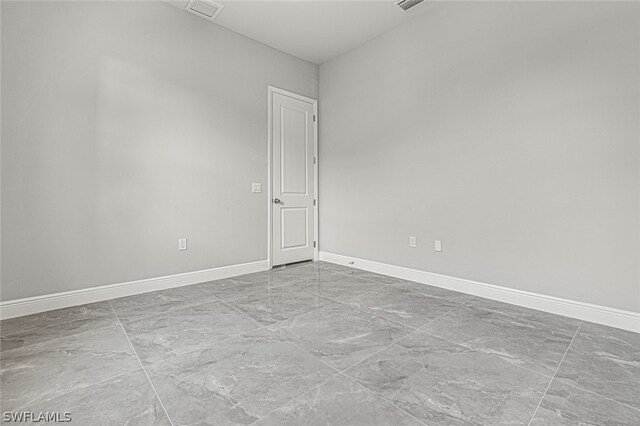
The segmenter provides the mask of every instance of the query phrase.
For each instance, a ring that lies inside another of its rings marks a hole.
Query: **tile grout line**
[[[426,294],[407,288],[407,291],[417,294],[422,294],[425,296],[438,299],[443,299],[449,302],[457,304],[455,307],[424,324],[417,328],[400,323],[350,305],[344,301],[337,300],[333,298],[315,293],[306,289],[300,289],[303,291],[355,309],[366,314],[370,314],[410,329],[409,333],[386,346],[372,355],[352,366],[340,372],[338,375],[342,375],[351,380],[355,380],[343,373],[350,369],[394,345],[416,331],[421,331],[431,336],[461,347],[499,359],[502,359],[494,355],[482,352],[477,349],[468,347],[462,344],[453,342],[422,329],[424,327],[443,316],[455,310],[465,306],[473,305],[472,301],[479,297],[471,295],[470,299],[462,302],[453,301],[433,295]],[[397,288],[397,284],[386,283],[371,279],[363,278],[349,271],[340,271],[319,267],[324,271],[348,277],[359,278],[367,281],[373,284],[380,284],[381,286],[367,291],[363,293],[349,297],[350,299],[381,290],[386,287]],[[603,398],[623,405],[638,411],[638,409],[610,398],[603,396],[591,391],[557,380],[563,383]],[[529,372],[550,379],[550,383],[555,378],[555,374],[551,377],[543,373],[536,371],[514,364],[509,364]],[[268,327],[288,320],[324,308],[326,305],[311,311],[299,314],[287,319],[276,322],[264,327],[270,330]],[[384,398],[373,391],[363,386],[363,388],[384,400],[412,417],[412,415]],[[476,307],[481,310],[492,312],[510,317],[518,317],[512,314]],[[326,382],[323,383],[311,389],[272,411],[276,411]],[[289,342],[331,368],[333,368],[320,359],[315,356],[293,342]],[[583,321],[580,322],[573,337],[575,337]],[[302,284],[309,281],[307,280],[290,284]],[[558,316],[562,318],[569,318],[571,317]],[[573,341],[572,337],[569,347]],[[568,352],[568,348],[564,355]],[[560,363],[564,360],[564,356]],[[414,281],[406,280],[410,282]]]
[[[326,297],[336,302],[354,308],[366,314],[371,314],[386,320],[412,329],[412,332],[417,330],[436,338],[452,344],[476,352],[504,361],[501,357],[491,353],[487,353],[473,347],[468,346],[463,343],[457,343],[438,335],[423,329],[422,328],[439,319],[445,315],[455,310],[469,305],[470,300],[463,302],[456,302],[435,296],[425,295],[425,296],[437,299],[442,299],[451,303],[457,304],[457,306],[441,314],[437,317],[416,328],[378,315],[348,304],[347,302],[333,299]],[[612,398],[605,396],[593,391],[563,381],[559,379],[555,379],[555,374],[550,376],[550,375],[530,369],[521,365],[507,363],[510,365],[540,376],[550,380],[556,380],[571,387],[585,391],[594,395],[628,407],[637,411],[640,411],[639,409],[623,402],[618,401]],[[518,317],[514,315],[483,308],[477,307],[475,308],[485,311],[512,317]],[[392,346],[406,336],[405,336],[388,346]],[[362,294],[366,294],[374,292],[378,290],[372,290]],[[423,294],[409,289],[405,289],[418,294]],[[395,287],[393,284],[389,284],[385,287]],[[350,297],[350,299],[361,296],[360,294],[356,296]],[[563,318],[572,318],[568,317],[559,316]],[[583,323],[580,320],[579,326]],[[576,335],[574,331],[574,337]],[[573,337],[571,341],[573,343]],[[564,360],[564,355],[562,359]]]
[[[417,421],[421,424],[427,426],[427,423],[426,423],[414,416],[412,414],[398,406],[381,395],[361,384],[356,380],[350,377],[343,373],[339,373],[348,379],[356,383],[360,386],[366,391],[386,402]]]
[[[609,401],[619,404],[636,411],[640,412],[640,408],[632,406],[627,403],[616,400],[610,397],[599,394],[591,390],[580,387],[571,383],[566,382],[561,379],[553,379],[556,381],[563,384],[571,387],[575,389],[583,391],[590,394]]]
[[[413,328],[408,333],[401,337],[386,345],[382,348],[371,355],[367,357],[353,365],[340,371],[341,374],[343,374],[347,371],[352,369],[377,355],[383,351],[392,347],[402,340],[408,337],[417,331],[423,331],[418,328]],[[436,318],[434,320],[460,307],[458,305],[450,310],[442,314]]]
[[[321,383],[307,390],[269,412],[261,416],[255,415],[259,418],[249,424],[250,425],[259,421],[263,418],[285,406],[321,386],[340,375],[340,371],[339,371],[328,364],[324,361],[316,357],[295,343],[288,340],[283,340],[283,342],[297,348],[306,354],[310,355],[314,359],[318,361],[336,373]],[[316,309],[282,320],[270,325],[272,325],[287,321],[293,318],[313,312],[330,305],[325,305]],[[241,314],[251,319],[256,323],[259,322],[250,317],[245,313],[221,299],[220,300],[224,303]],[[262,329],[266,329],[270,332],[275,333],[273,330],[269,329],[269,326],[261,325],[261,327],[232,337],[234,338],[250,332]],[[232,339],[230,338],[225,340]]]
[[[79,336],[91,332],[93,332],[118,326],[118,324],[114,323],[84,330],[79,332],[70,334],[62,335],[52,338],[27,344],[17,347],[5,350],[0,351],[3,354],[22,349],[45,344],[59,340],[75,336]]]
[[[344,302],[325,295],[319,294],[305,288],[297,288],[302,292],[331,301],[332,302],[351,307],[359,311],[367,314],[371,314],[375,316],[405,327],[415,330],[416,327],[409,326],[393,320],[388,319],[372,313],[350,305]],[[376,284],[379,286],[361,293],[349,297],[349,299],[359,297],[363,295],[378,291],[386,287],[395,287],[391,284],[386,284],[372,280],[362,279],[372,284]],[[270,289],[303,284],[311,282],[314,280],[302,280],[263,289],[248,293],[247,295],[253,294]],[[281,323],[296,317],[316,311],[330,305],[328,304],[315,309],[292,316],[283,320],[277,321],[264,327],[269,327],[276,324]],[[226,304],[234,308],[236,307],[230,304],[232,303],[226,301],[207,289],[203,287],[202,288],[207,292]],[[236,310],[246,316],[249,315],[236,308]],[[424,296],[440,299],[433,296],[426,295]],[[348,274],[340,274],[344,276]],[[458,302],[450,302],[454,304]]]
[[[438,287],[416,281],[392,277],[391,278],[402,280],[408,283],[417,284],[426,287],[430,287],[464,295],[469,297],[469,299],[462,302],[458,302],[442,297],[418,291],[411,288],[402,287],[402,283],[386,283],[381,280],[379,281],[375,278],[362,278],[357,274],[350,272],[340,272],[332,271],[340,274],[350,276],[366,280],[370,282],[381,284],[384,286],[389,287],[400,288],[409,292],[422,295],[427,297],[444,300],[453,303],[462,305],[469,304],[474,299],[476,299],[480,297],[468,293],[452,290],[442,287]],[[387,276],[382,274],[377,274],[383,276]]]
[[[468,301],[468,306],[474,309],[507,317],[516,319],[522,321],[522,317],[517,315],[476,305],[473,303],[473,299]],[[570,331],[558,326],[546,323],[545,323],[537,319],[528,318],[525,320],[535,323],[535,325],[542,326],[564,332]],[[561,315],[554,314],[543,311],[539,311],[535,309],[528,308],[510,304],[509,305],[524,309],[556,316],[563,319],[576,320],[575,318],[568,317]],[[584,321],[577,320],[579,325]],[[495,301],[501,303],[507,303],[503,302]],[[474,297],[475,300],[479,297]],[[491,299],[485,299],[489,300],[496,301]]]
[[[236,337],[249,332],[264,328],[268,329],[270,331],[269,327],[276,324],[282,323],[296,317],[310,313],[314,312],[327,306],[332,305],[330,304],[324,305],[310,311],[304,312],[282,320],[273,323],[268,325],[265,325],[261,323],[236,307],[232,304],[222,299],[211,292],[205,289],[209,293],[220,300],[220,302],[233,309],[245,317],[249,318],[256,323],[261,327],[241,333],[235,336]],[[332,299],[324,298],[334,302]],[[264,291],[263,289],[258,291]],[[250,294],[255,294],[253,293],[247,293]]]
[[[364,359],[349,367],[341,370],[339,374],[345,377],[350,380],[355,382],[363,388],[400,410],[404,413],[415,419],[421,423],[426,425],[427,424],[414,416],[410,413],[395,404],[359,382],[358,380],[347,375],[346,372],[352,369],[374,357],[380,353],[394,346],[399,342],[419,330],[420,329],[415,328],[405,335],[397,339]],[[459,308],[456,307],[449,311]]]
[[[364,389],[369,392],[398,409],[402,412],[417,420],[420,423],[426,425],[423,421],[419,419],[407,411],[388,400],[381,395],[362,384],[358,380],[347,375],[345,372],[352,369],[375,356],[381,352],[393,346],[398,342],[418,330],[417,329],[412,331],[408,334],[397,340],[388,345],[379,351],[352,366],[340,371],[339,375],[341,375],[348,379],[358,384]]]
[[[320,295],[302,288],[298,289],[304,293],[324,299],[333,302],[299,314],[294,315],[288,318],[273,322],[274,323],[268,325],[260,324],[262,327],[272,331],[269,327],[280,324],[295,318],[312,313],[319,310],[335,304],[339,304],[351,307],[357,310],[359,309],[351,306],[327,296]],[[237,308],[231,303],[222,299],[218,296],[206,289],[203,289],[218,299],[223,303],[245,316],[253,320],[254,322],[259,323],[259,322],[251,317],[246,313]],[[378,316],[378,317],[412,329],[416,329],[415,328]],[[258,291],[246,294],[254,294],[263,290],[258,290]],[[305,283],[303,282],[297,282],[290,285]],[[360,311],[364,313],[372,314],[361,310]],[[247,333],[244,332],[238,335]],[[279,286],[274,288],[280,288]]]
[[[332,366],[328,364],[323,360],[308,351],[294,342],[286,341],[295,346],[332,369],[338,372],[338,374],[342,374],[374,356],[388,348],[392,346],[397,342],[405,338],[417,330],[418,329],[411,329],[408,333],[402,336],[390,343],[386,345],[371,355],[358,362],[355,364],[341,370],[339,370]]]
[[[251,425],[256,423],[289,404],[297,400],[307,394],[315,390],[320,387],[339,376],[342,373],[338,372],[337,373],[321,383],[315,386],[300,394],[288,401],[274,409],[261,416],[255,415],[259,418],[252,422],[248,424]],[[336,372],[338,370],[332,369]]]
[[[205,287],[200,283],[193,286],[197,286],[208,294],[213,296],[220,302],[233,309],[260,325],[260,327],[230,337],[236,337],[243,334],[283,322],[296,317],[310,313],[329,305],[326,305],[273,323],[274,324],[265,325],[256,320],[237,308],[228,301],[223,299]],[[365,314],[371,314],[377,317],[414,330],[424,326],[431,322],[432,320],[418,327],[410,326],[375,314],[350,305],[349,304],[324,295],[318,294],[305,288],[298,288],[304,292],[340,304],[351,307]],[[353,298],[381,290],[386,287],[395,288],[397,285],[380,282],[373,279],[362,278],[352,273],[345,273],[334,271],[328,271],[330,272],[349,277],[352,276],[380,286],[373,289],[368,290],[363,293],[348,297]],[[247,293],[247,295],[254,294],[265,290],[276,289],[308,283],[314,280],[303,279],[296,279],[294,282],[284,283]],[[448,302],[457,304],[456,307],[438,316],[434,320],[454,309],[463,305],[463,302],[457,302],[434,296],[423,294],[424,296],[436,299],[442,299]],[[238,288],[254,284],[262,284],[261,280],[256,282],[240,284]],[[200,306],[211,302],[204,302],[193,305],[183,307],[185,308]],[[405,289],[413,293],[422,294],[409,289]],[[226,338],[219,342],[229,340]],[[228,279],[233,280],[233,277]],[[156,315],[152,315],[150,318]]]
[[[273,285],[269,282],[259,281],[251,283],[247,283],[236,286],[231,288],[241,288],[249,285],[260,284],[268,284],[265,288],[260,289],[246,293],[244,294],[249,295],[257,293],[268,290],[280,289],[286,287],[303,284],[309,282],[309,280],[294,280],[296,281]],[[195,284],[196,285],[209,294],[226,303],[226,301],[203,285],[210,282],[205,283]]]
[[[494,301],[496,300],[485,298],[471,294],[439,287],[435,287],[440,289],[447,290],[456,293],[464,294],[470,296],[470,299],[463,302],[452,302],[472,306],[483,311],[492,312],[497,314],[514,318],[518,318],[517,315],[497,310],[481,307],[474,304],[473,301],[477,299],[484,299]],[[521,307],[521,308],[532,310],[532,311],[545,313],[567,319],[578,320],[575,318],[569,317],[562,315],[554,314],[543,311],[540,311],[536,309]],[[416,291],[410,288],[404,288],[404,290],[434,298],[440,298],[440,297]],[[335,271],[331,271],[336,273],[349,276],[349,275],[360,278],[358,274],[348,271]],[[562,328],[554,325],[549,325],[534,319],[532,319],[533,322],[562,330]],[[421,283],[416,281],[402,279],[404,281],[425,286],[426,287],[434,287],[428,284]],[[397,284],[389,283],[391,284],[382,283],[387,286],[396,287],[399,285]],[[368,281],[379,283],[381,282],[375,279],[371,277]],[[518,305],[513,305],[505,302],[495,301],[497,302],[519,307]],[[579,320],[580,325],[583,321]],[[350,267],[353,269],[358,269],[356,268]],[[369,272],[369,271],[362,270],[362,271]],[[377,274],[384,276],[383,274]]]
[[[504,362],[513,367],[521,369],[526,371],[543,377],[548,379],[552,379],[552,376],[530,369],[520,365],[510,363],[499,356],[495,354],[485,352],[477,348],[475,348],[463,343],[458,343],[451,341],[432,332],[420,329],[418,330],[433,337],[447,342],[454,345],[459,346],[471,351],[479,353]]]
[[[573,336],[571,341],[568,346],[554,373],[539,402],[528,423],[528,426],[530,426],[536,415],[545,397],[553,382],[556,375],[560,368],[576,337],[583,323],[582,320],[576,330]]]
[[[0,337],[4,339],[26,332],[29,332],[38,329],[44,329],[64,325],[78,320],[87,321],[93,318],[102,318],[106,319],[111,317],[111,313],[106,314],[95,316],[90,316],[86,318],[72,319],[61,322],[56,322],[52,324],[44,326],[33,326],[11,332],[7,335]],[[104,324],[106,325],[99,326],[85,330],[80,331],[70,334],[65,334],[55,337],[22,345],[22,346],[17,347],[0,351],[3,353],[19,349],[42,344],[48,342],[57,340],[72,336],[80,335],[81,334],[116,326],[116,324]],[[94,303],[102,303],[102,301]],[[44,311],[48,313],[52,311]],[[77,306],[83,306],[87,304]],[[7,321],[5,320],[0,320],[0,321]]]
[[[441,339],[455,345],[464,347],[473,351],[484,353],[474,348],[469,348],[463,344],[452,342],[422,329],[428,325],[455,310],[470,305],[473,298],[464,302],[451,302],[457,305],[417,328],[409,326],[350,305],[346,302],[323,296],[301,288],[300,290],[333,302],[309,311],[276,322],[268,325],[264,325],[236,307],[230,302],[226,301],[204,287],[200,287],[206,294],[210,294],[218,301],[256,323],[259,327],[229,337],[215,343],[224,342],[242,335],[266,328],[267,330],[272,331],[269,327],[273,325],[279,324],[300,316],[314,312],[336,303],[353,308],[366,314],[375,316],[385,320],[402,326],[410,330],[407,334],[388,344],[368,357],[350,367],[340,371],[332,367],[321,359],[310,353],[295,343],[287,340],[282,340],[301,350],[338,373],[328,379],[295,397],[286,403],[255,420],[252,424],[289,404],[330,381],[340,376],[356,383],[370,393],[385,401],[423,424],[423,422],[377,393],[347,375],[347,371],[374,357],[383,351],[390,348],[417,331],[423,332],[436,338]],[[544,399],[554,380],[572,387],[626,406],[635,410],[639,409],[598,394],[555,378],[583,323],[581,320],[568,346],[552,377],[545,374],[538,372],[513,364],[515,366],[550,379],[549,383],[530,421],[529,426],[534,419]],[[107,300],[119,326],[123,331],[141,367],[153,389],[169,421],[173,423],[142,363],[125,330],[110,300]],[[401,288],[396,284],[386,284],[372,279],[362,278],[355,274],[348,272],[341,272],[323,269],[336,274],[352,278],[358,278],[380,286],[358,295],[352,296],[348,299],[356,298],[363,295],[379,291],[386,287]],[[281,284],[247,293],[251,294],[272,289],[280,289],[291,286],[303,284],[309,280]],[[512,317],[518,316],[477,306],[478,309]],[[245,283],[237,287],[259,283]],[[423,294],[409,289],[404,289],[413,293]],[[438,297],[424,294],[424,296],[441,299]],[[204,302],[193,306],[198,306],[212,302]],[[486,353],[499,359],[500,357]],[[64,324],[70,320],[58,324]],[[198,286],[202,284],[194,284]]]
[[[351,305],[346,301],[341,301],[334,299],[328,298],[335,302],[347,306],[351,307],[363,313],[376,316],[377,317],[414,330],[419,330],[445,315],[459,308],[463,307],[465,303],[456,302],[442,298],[421,294],[422,293],[413,292],[413,293],[422,295],[426,297],[432,298],[438,300],[442,300],[445,302],[450,303],[455,305],[454,307],[438,315],[434,318],[429,320],[423,324],[418,327],[411,326],[398,321],[389,319],[378,314],[374,312],[370,312],[355,306]],[[377,290],[373,290],[366,293],[348,298],[347,300],[362,296],[376,291]],[[394,287],[389,285],[385,287]]]
[[[77,318],[71,318],[60,321],[54,321],[53,323],[49,323],[43,326],[36,325],[21,327],[7,333],[0,333],[4,339],[5,338],[15,334],[27,332],[37,329],[52,327],[63,325],[72,322],[76,321],[81,320],[85,321],[94,318],[98,318],[107,317],[111,315],[109,314],[97,315],[93,314],[85,318],[81,317]],[[93,302],[93,303],[77,305],[66,308],[63,308],[40,312],[41,313],[46,313],[54,311],[93,304],[99,304],[103,301]],[[20,317],[9,318],[4,320],[0,320],[0,331],[2,328],[2,322],[7,321],[14,319],[23,318],[32,315],[38,315],[38,313],[27,315]]]
[[[362,311],[359,309],[330,298],[326,297],[325,298],[332,301],[335,304],[339,304],[359,311],[366,314],[374,316],[401,326],[410,330],[409,332],[401,337],[390,343],[366,358],[353,365],[348,367],[341,371],[328,364],[323,360],[317,357],[296,343],[288,340],[285,341],[295,346],[332,369],[339,372],[339,374],[343,373],[359,364],[376,355],[380,352],[390,347],[400,340],[405,338],[414,332],[419,330],[419,329],[395,322],[368,312]],[[270,326],[285,322],[291,319],[317,311],[331,305],[329,304],[318,308],[275,323],[264,327],[273,332],[275,332],[269,328]],[[435,318],[434,320],[447,313],[458,308],[460,306],[457,306]]]
[[[261,418],[250,424],[257,422],[261,419],[278,410],[316,389],[339,376],[343,376],[349,380],[355,382],[364,389],[375,394],[376,396],[380,396],[359,383],[355,380],[345,374],[346,371],[356,366],[374,356],[393,345],[398,341],[418,330],[413,328],[409,333],[401,337],[395,341],[385,346],[370,356],[362,360],[357,363],[342,370],[338,370],[325,362],[297,344],[288,340],[285,342],[294,346],[334,371],[337,373],[325,381],[286,402],[263,416],[258,416]],[[380,398],[412,417],[416,418],[401,408],[381,397]],[[421,420],[420,423],[424,424]]]
[[[310,313],[323,308],[330,305],[324,305],[310,311],[306,312],[278,321],[274,322],[273,324],[265,325],[261,323],[236,307],[232,304],[216,295],[212,292],[205,288],[202,289],[206,292],[215,297],[222,303],[244,316],[250,319],[261,326],[255,329],[232,336],[237,337],[250,332],[258,330],[264,328],[270,331],[269,327],[276,324],[287,321],[293,318]],[[292,283],[290,284],[286,284],[283,286],[267,288],[262,290],[258,290],[255,292],[247,293],[247,295],[254,294],[262,291],[269,290],[273,288],[277,288],[300,283]],[[330,300],[332,299],[324,298]],[[228,340],[228,338],[223,340]]]
[[[367,290],[362,293],[352,295],[347,298],[353,298],[357,297],[374,292],[378,291],[386,287],[391,286],[389,285],[383,284],[376,282],[371,281],[367,281],[368,283],[378,285],[378,286],[372,289]],[[332,299],[328,296],[326,296],[315,292],[306,288],[300,288],[302,291],[318,296],[330,299]],[[322,284],[318,282],[318,286]],[[314,282],[312,281],[307,281],[310,282]],[[297,284],[301,284],[303,283],[299,283]]]
[[[327,304],[306,312],[305,312],[295,315],[283,320],[277,321],[264,327],[266,328],[273,332],[269,327],[279,324],[283,323],[290,320],[295,319],[301,316],[312,313],[337,303],[333,300],[328,298],[324,298],[334,303],[331,303]]]
[[[416,332],[422,332],[430,335],[434,337],[439,338],[438,336],[434,336],[418,328],[414,328],[407,334],[398,339],[366,358],[350,367],[343,370],[338,373],[362,386],[367,391],[380,398],[391,405],[395,407],[419,422],[426,425],[427,424],[410,413],[387,399],[373,390],[360,383],[358,380],[347,375],[346,372],[356,367],[366,361],[374,357],[383,351],[397,345],[402,340],[409,337],[412,334]],[[445,312],[421,326],[423,327],[445,315],[459,308],[464,304],[460,304]],[[450,343],[461,347],[461,345],[451,342]]]
[[[199,351],[212,348],[217,345],[229,342],[229,341],[250,333],[252,333],[267,328],[263,326],[260,326],[243,332],[231,335],[220,340],[215,341],[184,353],[176,353],[174,350],[167,352],[167,356],[161,358],[152,364],[156,365],[165,364],[169,361],[169,355],[177,356],[185,356],[193,353]]]
[[[119,325],[136,357],[139,363],[141,368],[154,392],[155,395],[163,409],[167,418],[172,426],[174,425],[172,420],[168,413],[164,404],[159,396],[157,391],[149,376],[136,351],[117,314],[110,300],[107,300],[117,320]]]
[[[234,311],[249,319],[259,326],[255,329],[251,330],[241,333],[237,334],[236,337],[240,335],[248,333],[252,331],[261,329],[262,328],[266,328],[264,325],[255,319],[250,317],[250,316],[240,310],[231,304],[219,298],[218,298],[222,304],[223,304]],[[219,297],[212,293],[211,293],[214,297]]]
[[[273,333],[276,333],[270,327],[293,319],[304,315],[309,314],[335,304],[343,304],[331,298],[318,295],[314,293],[306,292],[315,296],[322,297],[333,302],[333,303],[322,306],[307,312],[302,313],[280,321],[274,322],[273,324],[265,325],[260,324],[261,327],[232,336],[216,343],[220,343],[233,338],[261,329],[265,329]],[[337,372],[334,378],[342,372],[328,364],[323,360],[317,357],[296,343],[285,338],[284,342],[292,345],[301,350],[331,369]],[[258,322],[245,313],[238,309],[234,306],[221,299],[221,301],[241,314],[251,319],[255,322]],[[406,335],[401,337],[400,339],[405,337],[417,329],[411,327],[411,331]],[[386,346],[382,350],[394,343],[394,342]],[[349,367],[343,371],[345,371],[353,367]],[[304,292],[306,290],[300,289]]]
[[[245,313],[239,310],[232,305],[219,298],[218,296],[212,295],[220,300],[207,303],[221,303],[233,309],[245,317],[255,322],[259,327],[237,333],[211,343],[210,345],[206,345],[201,348],[195,349],[191,351],[180,354],[181,356],[189,354],[202,349],[203,348],[208,348],[218,344],[225,343],[235,338],[264,329],[274,333],[274,331],[269,328],[269,326],[284,322],[288,320],[323,308],[330,305],[325,305],[311,311],[300,314],[284,320],[282,320],[268,326],[262,324],[250,317]],[[157,362],[162,364],[166,360],[163,358]],[[285,341],[294,345],[296,345],[293,342]],[[174,351],[169,352],[175,355]],[[330,367],[334,370],[336,369]]]
[[[175,313],[179,311],[200,307],[204,305],[221,302],[222,300],[217,296],[208,291],[204,288],[199,288],[208,295],[215,297],[216,300],[203,301],[195,299],[191,299],[183,297],[179,297],[178,299],[169,301],[170,303],[181,302],[187,302],[188,304],[173,309],[169,309],[163,312],[146,315],[135,318],[128,322],[136,322],[144,320],[149,320],[163,315]],[[157,291],[151,291],[153,292],[142,293],[117,299],[120,299],[154,293]],[[179,288],[185,288],[199,286],[202,284],[194,284],[186,286],[178,287]],[[118,300],[116,299],[110,299],[108,301],[114,313],[116,313],[110,300]],[[170,289],[158,290],[159,291],[173,290],[175,288],[168,288]],[[119,320],[117,313],[115,317]],[[193,300],[193,304],[189,303]],[[147,305],[148,307],[153,305]]]
[[[462,302],[455,302],[445,298],[420,292],[411,288],[397,287],[400,285],[391,283],[390,284],[384,283],[385,286],[400,288],[413,293],[437,299],[441,299],[462,305],[470,306],[476,309],[501,315],[513,318],[519,318],[518,315],[479,306],[473,303],[474,300],[481,299],[495,301],[492,299],[488,299],[470,294],[438,287],[410,280],[404,280],[404,281],[415,284],[421,285],[425,287],[432,287],[441,289],[470,296],[470,298]],[[512,305],[522,308],[531,310],[531,311],[544,313],[557,316],[563,318],[576,320],[575,318],[569,317],[563,315],[553,314],[547,312],[525,307],[521,307],[517,305]],[[561,330],[563,330],[561,327],[544,323],[536,319],[531,319],[530,321],[543,325]],[[376,283],[380,283],[382,282],[375,279],[369,279],[367,280]],[[511,305],[505,302],[496,301],[496,302]],[[356,273],[354,276],[360,278]],[[578,321],[580,325],[583,321]],[[346,275],[350,273],[342,273]]]
[[[284,341],[299,349],[337,373],[325,381],[300,394],[269,412],[255,420],[252,424],[256,423],[265,417],[289,404],[323,385],[333,379],[339,376],[343,376],[349,380],[355,382],[368,392],[372,393],[411,417],[423,424],[426,424],[401,408],[383,398],[359,383],[345,374],[347,370],[351,369],[388,348],[418,330],[417,328],[410,327],[385,318],[380,317],[374,314],[366,312],[326,296],[319,295],[301,288],[300,290],[309,294],[327,299],[335,303],[355,309],[361,312],[381,318],[409,329],[408,333],[392,342],[359,362],[342,370],[338,370],[294,342],[287,340]],[[318,308],[269,325],[262,327],[273,332],[269,327],[276,324],[281,323],[300,316],[311,313],[331,305],[331,303]],[[381,286],[361,294],[370,293],[388,285],[381,284]],[[460,307],[460,305],[458,305],[435,318],[434,320],[447,313]],[[230,306],[247,317],[248,315],[233,306]],[[211,292],[209,292],[226,304],[229,304]]]
[[[228,340],[263,328],[267,328],[273,325],[284,322],[293,318],[313,312],[335,303],[345,304],[336,300],[326,296],[320,295],[300,287],[300,291],[331,301],[332,303],[319,307],[310,311],[304,312],[282,320],[274,322],[273,324],[265,325],[256,320],[244,312],[235,307],[233,304],[217,295],[214,292],[203,286],[203,283],[189,285],[192,286],[197,286],[206,293],[216,298],[217,300],[191,304],[175,309],[178,310],[196,307],[211,303],[221,302],[226,306],[234,310],[258,324],[258,327],[226,338],[216,342],[217,344]],[[247,293],[247,295],[253,294],[267,290],[276,289],[298,285],[310,282],[309,280],[297,279],[292,282],[282,283]],[[243,283],[237,286],[239,288],[249,285],[258,284],[269,284],[262,281],[247,283]],[[134,321],[156,317],[163,314],[158,314],[135,319]],[[122,325],[112,305],[110,300],[107,300],[119,323]],[[381,287],[365,292],[367,293],[378,290],[389,285],[381,284]],[[228,279],[233,281],[233,277]],[[374,282],[376,285],[381,283]]]
[[[341,374],[338,370],[332,367],[324,361],[311,354],[306,350],[302,348],[295,343],[288,340],[284,340],[283,343],[289,344],[297,348],[306,354],[310,355],[314,359],[320,362],[331,370],[335,372],[335,374],[331,376],[326,380],[289,400],[267,413],[261,416],[255,415],[259,418],[249,424],[250,425],[260,421],[263,418],[278,410],[294,401],[312,391],[318,388]],[[269,329],[269,326],[290,320],[290,319],[316,311],[330,305],[324,305],[311,311],[305,312],[283,320],[274,323],[267,326],[260,324],[261,327],[247,332],[242,333],[224,340],[227,340],[256,330],[265,329],[275,334],[273,330]],[[240,313],[242,315],[258,323],[257,321],[248,315],[205,288],[204,290],[220,300],[221,302]],[[335,303],[332,299],[327,298],[325,299],[330,300]],[[265,290],[257,290],[261,292]],[[298,283],[290,283],[293,284],[300,284]]]
[[[45,399],[41,401],[42,403],[50,401],[57,398],[62,397],[75,392],[95,386],[101,385],[109,381],[114,380],[128,375],[138,370],[132,370],[110,377],[106,378],[94,383],[86,385],[71,389],[58,395]],[[20,410],[25,410],[37,402],[37,399],[29,402],[24,405],[17,407],[13,410],[14,412]]]
[[[469,306],[465,301],[458,306],[426,324],[422,325],[417,329],[431,336],[445,341],[452,344],[463,347],[463,348],[489,356],[506,362],[510,365],[552,380],[555,374],[554,375],[550,375],[516,364],[512,364],[505,360],[501,357],[493,353],[488,353],[476,348],[469,346],[464,343],[458,343],[447,339],[431,331],[423,330],[423,327],[426,327],[430,323],[456,309]],[[503,313],[481,308],[476,308],[481,310],[511,317],[515,317],[514,315],[508,314],[501,314]],[[575,336],[583,321],[580,321],[570,343],[571,344]],[[576,386],[573,386],[579,389],[583,389]],[[561,361],[564,360],[564,356]],[[567,353],[566,350],[564,355]],[[602,396],[597,394],[595,395]]]
[[[447,340],[420,329],[441,317],[455,310],[468,305],[471,300],[460,302],[450,301],[445,298],[442,298],[457,305],[451,309],[439,315],[435,318],[416,328],[379,316],[374,313],[365,311],[349,304],[343,301],[337,300],[323,295],[317,294],[302,288],[300,290],[339,304],[353,308],[363,313],[375,316],[410,329],[409,333],[392,342],[370,356],[359,362],[341,371],[337,370],[319,358],[318,358],[293,342],[285,341],[303,351],[334,371],[338,371],[339,372],[325,381],[304,392],[264,415],[259,417],[256,421],[252,422],[252,424],[287,405],[339,376],[343,376],[349,380],[354,381],[364,388],[368,392],[373,394],[415,419],[424,424],[424,423],[412,415],[375,392],[360,384],[355,380],[345,374],[345,372],[351,369],[373,357],[379,353],[397,344],[401,340],[412,334],[416,331],[420,331],[428,334],[440,339],[447,341]],[[222,341],[226,341],[244,334],[259,330],[265,328],[270,331],[273,331],[269,327],[276,324],[288,321],[293,318],[301,316],[321,309],[329,305],[322,306],[307,312],[302,313],[268,325],[263,325],[244,312],[237,308],[229,302],[216,295],[211,291],[204,287],[200,287],[207,293],[210,294],[227,306],[253,321],[260,326],[258,328],[241,333],[222,340]],[[389,284],[370,279],[362,278],[371,283],[380,285],[380,286],[360,294],[352,296],[351,298],[357,297],[374,292],[379,291],[386,287],[397,287],[393,284]],[[251,294],[271,289],[274,289],[286,287],[298,284],[303,284],[310,281],[308,280],[296,280],[295,282],[287,283],[281,283],[272,287],[267,287],[262,290],[257,290],[246,294]],[[547,388],[548,390],[560,366],[580,328],[581,322],[576,331],[558,367]],[[361,278],[351,273],[346,273],[335,271],[329,271],[340,275],[350,277]],[[549,376],[521,367],[526,370],[540,375],[549,379]],[[547,391],[546,390],[534,414],[534,418],[540,405]],[[253,283],[246,283],[237,287],[242,287],[246,285],[255,284]],[[466,346],[453,342],[449,343],[464,347]],[[424,296],[441,299],[431,295],[426,294]],[[418,294],[422,294],[409,289],[405,289],[411,292]],[[118,321],[123,329],[124,330],[121,323],[118,317]],[[598,396],[602,396],[591,392],[589,392]],[[471,348],[467,348],[476,351],[478,350]],[[158,396],[159,401],[162,405],[162,402]],[[142,368],[146,375],[146,372],[142,366]],[[505,313],[504,315],[513,316]],[[579,389],[579,387],[573,386]],[[140,359],[138,358],[141,365]]]

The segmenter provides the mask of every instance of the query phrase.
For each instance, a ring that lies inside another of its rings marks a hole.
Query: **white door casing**
[[[317,177],[316,163],[317,153],[317,136],[316,119],[317,101],[275,88],[269,87],[269,104],[270,190],[270,258],[272,267],[305,260],[317,259],[317,205],[316,201]]]

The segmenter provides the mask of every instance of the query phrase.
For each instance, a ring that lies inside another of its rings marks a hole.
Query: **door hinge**
[[[314,113],[313,117],[313,121],[316,122],[316,116]]]
[[[316,247],[316,243],[314,240],[314,244],[313,245],[315,249]]]
[[[313,204],[315,207],[316,205],[316,199],[314,199]]]
[[[313,164],[316,164],[317,159],[314,155]]]

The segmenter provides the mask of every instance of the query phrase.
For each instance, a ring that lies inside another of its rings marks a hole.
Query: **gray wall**
[[[6,300],[267,259],[267,193],[251,194],[251,182],[267,181],[267,84],[317,98],[317,66],[279,52],[160,2],[2,2],[2,48],[2,300]],[[188,251],[177,252],[177,238],[188,237]]]
[[[640,24],[638,4],[572,3],[453,3],[437,6],[435,10],[320,67],[320,186],[321,250],[529,291],[640,312]],[[443,253],[432,251],[435,238],[443,240]],[[409,235],[418,237],[418,248],[408,248]]]

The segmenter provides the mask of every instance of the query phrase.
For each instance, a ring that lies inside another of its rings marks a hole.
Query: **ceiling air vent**
[[[213,22],[214,20],[223,8],[223,6],[219,4],[212,1],[206,0],[190,0],[185,10],[195,15]]]
[[[425,0],[401,0],[396,3],[397,7],[398,6],[405,12],[417,5],[423,2]]]

